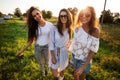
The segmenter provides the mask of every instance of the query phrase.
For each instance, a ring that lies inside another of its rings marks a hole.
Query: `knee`
[[[74,72],[74,78],[75,80],[79,80],[79,74],[76,72]]]
[[[59,77],[59,73],[57,69],[51,69],[52,71],[52,75],[55,77]]]
[[[55,77],[59,77],[59,74],[57,73],[53,73],[54,78]]]

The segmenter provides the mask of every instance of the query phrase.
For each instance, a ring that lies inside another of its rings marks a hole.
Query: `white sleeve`
[[[54,36],[55,28],[53,27],[50,32],[50,39],[49,46],[49,50],[54,50],[55,45]]]
[[[92,44],[91,42],[90,50],[96,53],[97,53],[97,52],[99,48],[99,38],[92,38]]]

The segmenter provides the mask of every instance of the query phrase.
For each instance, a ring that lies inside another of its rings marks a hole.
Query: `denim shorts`
[[[70,62],[74,69],[77,69],[81,67],[84,63],[84,61],[76,59],[75,58],[73,53],[72,56],[72,60]],[[83,73],[88,74],[90,72],[91,64],[89,63],[83,72]]]

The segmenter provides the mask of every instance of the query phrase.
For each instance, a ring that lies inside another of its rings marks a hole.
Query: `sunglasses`
[[[67,18],[67,15],[60,15],[60,18],[64,18],[62,17]]]
[[[80,15],[80,17],[84,17],[88,18],[92,16],[89,14],[83,14],[85,15]]]

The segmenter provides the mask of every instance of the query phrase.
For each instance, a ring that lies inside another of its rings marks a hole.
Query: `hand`
[[[57,61],[55,57],[52,57],[52,63],[55,64],[56,64]]]
[[[79,80],[79,74],[77,73],[77,69],[74,69],[74,78],[75,80]]]
[[[81,75],[83,72],[83,68],[82,67],[77,69],[76,69],[74,73],[76,73],[73,75]]]
[[[67,47],[68,49],[70,46],[71,42],[68,42]]]

